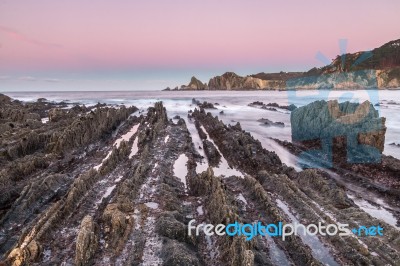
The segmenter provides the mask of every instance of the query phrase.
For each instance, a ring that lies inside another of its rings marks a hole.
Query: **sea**
[[[253,137],[259,140],[264,148],[275,151],[284,163],[297,168],[296,158],[272,139],[277,139],[291,141],[290,111],[278,108],[276,112],[248,106],[251,102],[258,101],[265,103],[276,103],[280,105],[286,105],[293,104],[299,107],[317,100],[337,100],[341,102],[348,101],[361,103],[368,99],[375,107],[381,116],[386,118],[386,130],[384,153],[400,159],[400,90],[366,90],[344,91],[313,90],[309,91],[187,91],[114,91],[44,92],[4,92],[10,97],[23,101],[35,101],[39,98],[45,98],[50,101],[65,101],[72,106],[77,103],[89,106],[99,103],[105,103],[111,106],[115,106],[123,104],[127,106],[133,105],[144,111],[158,101],[162,101],[167,110],[168,116],[172,119],[177,115],[187,120],[188,110],[194,110],[195,106],[192,102],[193,98],[200,101],[206,101],[214,104],[217,109],[208,109],[213,115],[217,115],[224,123],[231,124],[240,123],[243,129],[251,133]],[[285,127],[268,127],[257,121],[262,118],[268,119],[274,122],[283,122]]]

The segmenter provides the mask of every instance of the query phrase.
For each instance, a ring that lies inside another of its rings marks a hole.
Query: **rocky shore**
[[[264,149],[259,141],[239,125],[228,125],[206,111],[210,105],[196,102],[196,108],[184,118],[170,119],[161,101],[139,115],[138,108],[121,106],[115,107],[100,105],[88,108],[82,105],[67,107],[62,103],[55,103],[42,100],[28,104],[0,95],[0,103],[0,190],[0,265],[252,265],[400,265],[400,232],[398,227],[373,217],[357,205],[348,188],[329,171],[309,169],[299,172],[285,165],[275,152]],[[356,235],[323,237],[290,236],[284,242],[279,238],[257,237],[247,242],[244,236],[230,237],[224,236],[188,235],[188,222],[193,219],[199,223],[226,224],[232,222],[252,223],[259,221],[266,223],[288,222],[317,223],[323,221],[327,223],[346,223],[353,227],[360,225],[381,225],[386,233],[382,236],[360,237]],[[369,189],[368,184],[394,183],[380,192],[396,201],[398,185],[396,177],[398,159],[383,157],[385,164],[369,168],[341,168],[344,178],[351,173],[367,179],[350,178],[355,186]],[[303,146],[287,142],[279,142],[293,153],[299,153]],[[373,170],[382,175],[368,183],[367,172]],[[202,148],[192,142],[195,138],[202,139]]]

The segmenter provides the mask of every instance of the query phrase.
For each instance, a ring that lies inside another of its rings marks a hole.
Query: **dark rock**
[[[200,103],[197,105],[201,108],[206,109],[217,109],[213,104],[206,101],[202,102],[204,103]]]
[[[195,123],[196,128],[199,134],[199,137],[203,140],[207,139],[207,135],[203,130],[201,127],[200,123],[198,123],[200,122],[196,120]]]
[[[204,151],[208,159],[209,164],[214,167],[217,167],[219,164],[221,160],[221,156],[220,154],[212,142],[206,139],[203,140],[203,145]]]
[[[276,103],[272,103],[264,104],[265,103],[258,101],[256,101],[249,104],[247,105],[253,107],[257,107],[263,109],[271,111],[277,111],[276,107],[277,108],[284,109],[290,111],[292,111],[296,109],[297,107],[293,104],[292,104],[288,106],[283,106],[285,105],[280,106],[280,105]]]
[[[47,102],[49,101],[45,98],[39,98],[38,97],[37,102],[42,103]]]
[[[279,167],[281,166],[281,162],[278,156],[273,152],[268,151],[264,149],[259,141],[253,138],[250,134],[243,131],[239,123],[233,126],[229,125],[226,125],[216,117],[213,117],[210,113],[208,114],[195,110],[193,113],[193,117],[201,123],[205,128],[210,136],[230,165],[244,169],[248,173],[256,173],[259,167],[272,168]]]
[[[156,224],[156,231],[162,236],[182,242],[193,245],[195,244],[194,238],[189,236],[187,232],[188,232],[187,226],[183,223],[177,220],[174,216],[169,213],[164,213],[162,216],[157,219]]]
[[[296,109],[298,107],[296,105],[292,104],[291,104],[288,106],[281,107],[283,106],[280,107],[288,110],[291,111],[292,111]]]
[[[260,125],[267,126],[283,127],[286,125],[282,122],[274,122],[268,119],[267,119],[261,118],[263,119],[259,119],[256,121],[263,123]]]
[[[249,104],[249,106],[253,105],[258,106],[264,106],[264,103],[259,101],[255,101],[255,102]]]
[[[267,106],[279,108],[280,106],[276,103],[269,103],[265,105]]]
[[[161,257],[163,258],[163,265],[168,266],[173,266],[177,265],[186,266],[200,266],[201,264],[199,260],[196,256],[195,253],[182,243],[178,242],[174,240],[169,240],[163,245]]]

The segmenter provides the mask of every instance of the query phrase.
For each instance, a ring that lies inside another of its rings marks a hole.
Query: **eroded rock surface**
[[[298,172],[282,163],[276,153],[264,149],[259,141],[243,130],[239,124],[227,125],[203,109],[196,108],[190,115],[191,121],[180,118],[175,122],[168,119],[167,111],[161,102],[157,102],[143,114],[134,113],[138,108],[98,106],[89,111],[83,107],[62,111],[62,119],[51,120],[35,128],[16,121],[25,117],[10,111],[4,119],[6,124],[15,118],[13,131],[2,136],[0,214],[0,264],[9,265],[247,265],[396,265],[400,263],[400,232],[397,228],[366,213],[349,197],[347,188],[328,173],[314,168]],[[384,227],[385,235],[363,238],[348,236],[317,237],[311,240],[300,236],[291,236],[284,241],[278,237],[255,237],[247,241],[245,236],[231,237],[188,234],[188,225],[193,218],[196,224],[207,223],[217,224],[262,222],[267,223],[289,222],[316,223],[321,221],[347,223],[351,226],[379,224]],[[244,174],[216,175],[223,162]],[[0,97],[11,110],[15,106],[25,112],[24,105],[6,97]],[[193,144],[194,133],[205,144],[201,150]],[[396,174],[396,163],[388,161],[386,168]],[[50,109],[45,103],[45,112],[62,107],[53,102]],[[204,161],[198,151],[203,151],[208,160]],[[24,135],[28,144],[20,143]],[[187,122],[195,124],[188,128]],[[47,101],[41,100],[39,107]],[[293,145],[293,150],[301,148]],[[363,170],[352,169],[358,173]]]

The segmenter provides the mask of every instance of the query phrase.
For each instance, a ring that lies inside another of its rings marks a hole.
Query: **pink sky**
[[[219,0],[215,1],[153,0],[143,1],[129,0],[65,1],[43,0],[28,1],[0,0],[0,90],[7,90],[6,85],[17,79],[22,86],[28,80],[51,80],[56,81],[80,79],[89,80],[106,77],[111,80],[133,80],[132,86],[141,86],[147,89],[158,89],[187,82],[191,75],[197,75],[205,81],[212,75],[220,74],[226,71],[235,71],[243,75],[258,72],[305,70],[323,64],[314,58],[319,50],[330,59],[339,54],[338,39],[348,38],[348,52],[375,48],[391,40],[400,38],[400,2],[391,0],[375,1],[316,1]]]

